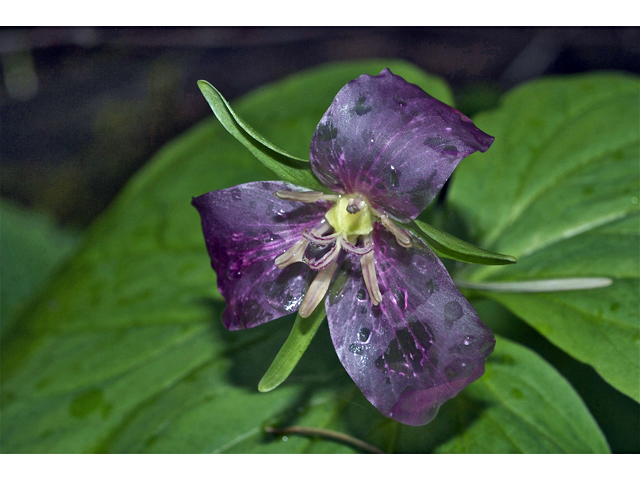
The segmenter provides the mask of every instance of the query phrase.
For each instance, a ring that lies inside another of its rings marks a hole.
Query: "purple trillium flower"
[[[200,214],[206,243],[220,291],[228,304],[223,314],[224,325],[231,330],[250,328],[297,311],[301,317],[308,317],[324,298],[332,342],[343,366],[368,400],[384,415],[408,425],[424,425],[433,419],[441,405],[483,374],[486,357],[494,350],[495,338],[462,294],[458,291],[442,263],[421,239],[395,224],[416,218],[429,204],[463,158],[476,151],[486,152],[494,138],[479,130],[468,118],[386,69],[377,76],[363,75],[342,87],[317,127],[310,144],[311,169],[320,181],[334,193],[315,192],[281,181],[256,182],[207,193],[192,200]]]

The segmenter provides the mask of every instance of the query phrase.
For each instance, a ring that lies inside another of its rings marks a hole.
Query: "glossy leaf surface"
[[[640,397],[639,270],[639,141],[638,82],[635,78],[612,74],[594,74],[579,77],[539,80],[507,94],[499,109],[476,118],[477,126],[493,133],[498,140],[482,158],[473,157],[460,165],[450,191],[449,204],[468,221],[470,241],[488,249],[507,252],[519,258],[517,265],[502,267],[468,267],[457,273],[461,278],[477,282],[518,281],[575,277],[607,277],[614,281],[610,287],[592,290],[550,293],[482,293],[503,304],[529,323],[552,342],[579,360],[591,365],[613,386],[638,401]]]

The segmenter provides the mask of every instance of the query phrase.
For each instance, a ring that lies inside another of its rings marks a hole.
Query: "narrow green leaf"
[[[274,389],[287,379],[304,354],[326,316],[324,305],[318,305],[312,314],[307,318],[303,318],[299,315],[297,315],[290,334],[271,365],[258,384],[258,390],[261,392],[268,392]]]
[[[266,139],[234,112],[227,100],[209,83],[203,80],[199,80],[198,85],[202,93],[209,104],[213,112],[225,129],[239,141],[264,165],[281,179],[316,191],[329,191],[312,174],[309,161],[293,155]]]
[[[467,263],[490,265],[502,265],[516,263],[516,259],[511,256],[492,252],[481,248],[460,239],[450,234],[440,230],[420,220],[415,220],[410,224],[404,225],[426,242],[434,251],[439,256]]]
[[[525,281],[499,282],[471,282],[460,280],[455,280],[455,284],[459,288],[500,292],[526,293],[586,290],[608,287],[614,282],[611,279],[603,277],[586,277],[582,278],[565,278]]]

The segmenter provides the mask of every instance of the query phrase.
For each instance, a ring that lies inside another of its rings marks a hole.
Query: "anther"
[[[314,203],[321,199],[332,201],[336,201],[339,197],[336,195],[324,194],[323,192],[307,191],[295,191],[279,190],[273,194],[278,198],[284,200],[288,200],[301,202],[306,203]]]
[[[279,269],[283,269],[288,266],[296,262],[304,261],[303,256],[306,249],[309,244],[309,240],[303,238],[299,240],[291,247],[286,251],[275,259],[275,264]]]
[[[316,260],[312,259],[306,259],[306,262],[309,267],[314,270],[320,270],[326,268],[330,264],[334,262],[339,254],[341,249],[341,243],[340,238],[327,253],[320,258]]]
[[[379,288],[376,272],[374,258],[374,252],[370,251],[361,257],[360,261],[361,263],[362,272],[366,287],[371,301],[374,305],[378,305],[382,300],[382,295]],[[372,244],[370,234],[365,241],[365,246]]]
[[[337,262],[332,262],[325,268],[318,273],[312,282],[298,310],[299,315],[303,318],[309,317],[325,296],[334,273],[338,265]]]
[[[412,240],[407,231],[399,227],[385,214],[380,216],[380,218],[382,223],[395,237],[399,245],[405,248],[408,248],[412,246]]]

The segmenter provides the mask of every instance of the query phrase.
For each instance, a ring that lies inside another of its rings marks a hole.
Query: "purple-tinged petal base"
[[[200,213],[205,240],[212,266],[216,272],[219,290],[228,304],[223,314],[223,323],[230,330],[250,328],[275,319],[297,310],[314,275],[307,265],[298,262],[280,270],[273,261],[300,239],[304,229],[311,229],[322,220],[331,204],[321,201],[310,205],[279,199],[273,195],[278,190],[305,191],[299,187],[284,182],[268,181],[250,183],[227,189],[210,192],[193,199],[192,203]]]
[[[383,301],[374,307],[369,299],[358,262],[348,261],[334,279],[335,285],[326,300],[326,310],[332,339],[338,355],[346,370],[370,402],[386,416],[409,425],[424,425],[433,419],[441,405],[483,374],[485,359],[493,350],[495,342],[493,334],[480,320],[477,314],[461,293],[457,290],[445,268],[435,254],[418,239],[414,238],[414,246],[406,249],[398,245],[394,236],[379,226],[374,231],[376,270]]]

